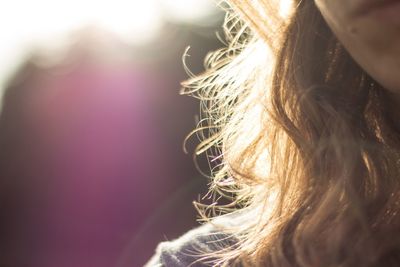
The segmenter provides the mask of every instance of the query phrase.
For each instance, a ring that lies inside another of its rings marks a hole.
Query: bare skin
[[[400,20],[393,16],[388,20],[389,15],[383,18],[382,13],[377,13],[382,10],[382,5],[387,4],[388,0],[314,0],[317,6],[321,12],[327,23],[357,63],[371,76],[384,87],[390,91],[400,101]],[[398,1],[395,3],[390,3],[390,12],[394,12],[395,5],[400,6]],[[385,16],[388,13],[386,9]]]

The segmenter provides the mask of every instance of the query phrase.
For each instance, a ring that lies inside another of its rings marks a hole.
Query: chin
[[[370,75],[372,77],[380,84],[386,89],[393,93],[400,94],[400,50],[398,51],[390,51],[384,54],[376,54],[375,58],[370,60],[370,66],[365,66],[364,68]]]

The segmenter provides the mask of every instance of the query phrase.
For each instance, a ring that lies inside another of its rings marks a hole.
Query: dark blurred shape
[[[45,50],[32,55],[10,81],[4,97],[0,123],[0,208],[4,218],[0,230],[2,238],[0,250],[0,266],[80,267],[140,266],[149,258],[158,242],[166,238],[174,238],[195,224],[195,213],[190,202],[206,187],[206,180],[200,179],[190,156],[183,154],[182,145],[185,136],[195,125],[194,116],[197,112],[197,102],[178,96],[179,82],[185,78],[181,62],[181,55],[188,44],[195,44],[193,50],[197,52],[189,62],[198,62],[192,68],[199,71],[205,52],[217,46],[216,38],[190,31],[182,31],[179,25],[166,25],[170,34],[155,45],[144,48],[134,48],[121,42],[111,34],[95,30],[86,30],[78,33],[75,37],[76,42],[61,56],[47,55]]]

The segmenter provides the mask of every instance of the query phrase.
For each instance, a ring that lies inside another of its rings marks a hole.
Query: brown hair
[[[287,17],[279,15],[279,0],[231,0],[232,9],[225,23],[227,47],[215,52],[208,57],[207,71],[184,83],[184,93],[193,94],[201,99],[204,117],[198,129],[203,139],[197,149],[197,155],[205,152],[214,158],[212,190],[231,199],[233,203],[219,207],[223,211],[236,210],[241,216],[241,223],[233,229],[239,241],[235,246],[223,249],[217,254],[216,266],[232,264],[232,259],[245,265],[274,267],[293,266],[309,267],[322,266],[398,266],[400,262],[400,236],[396,234],[400,226],[400,204],[399,127],[394,123],[389,94],[359,67],[340,44],[323,19],[314,2],[310,0],[294,0],[292,10]],[[207,215],[208,207],[201,214]]]

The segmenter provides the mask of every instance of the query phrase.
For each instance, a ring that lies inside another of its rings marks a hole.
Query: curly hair
[[[240,224],[228,230],[238,237],[237,245],[217,251],[215,265],[230,265],[234,262],[244,265],[277,267],[292,266],[306,267],[327,266],[398,266],[400,262],[400,236],[395,234],[400,226],[400,170],[399,129],[390,111],[393,104],[385,89],[372,79],[350,56],[327,25],[313,0],[293,0],[290,12],[282,16],[278,0],[230,0],[225,26],[227,46],[207,56],[207,71],[183,83],[183,93],[200,97],[203,118],[197,130],[202,138],[195,155],[206,153],[213,162],[211,191],[231,199],[229,205],[197,205],[203,217],[211,217],[210,211],[228,213],[240,213],[243,218]]]

